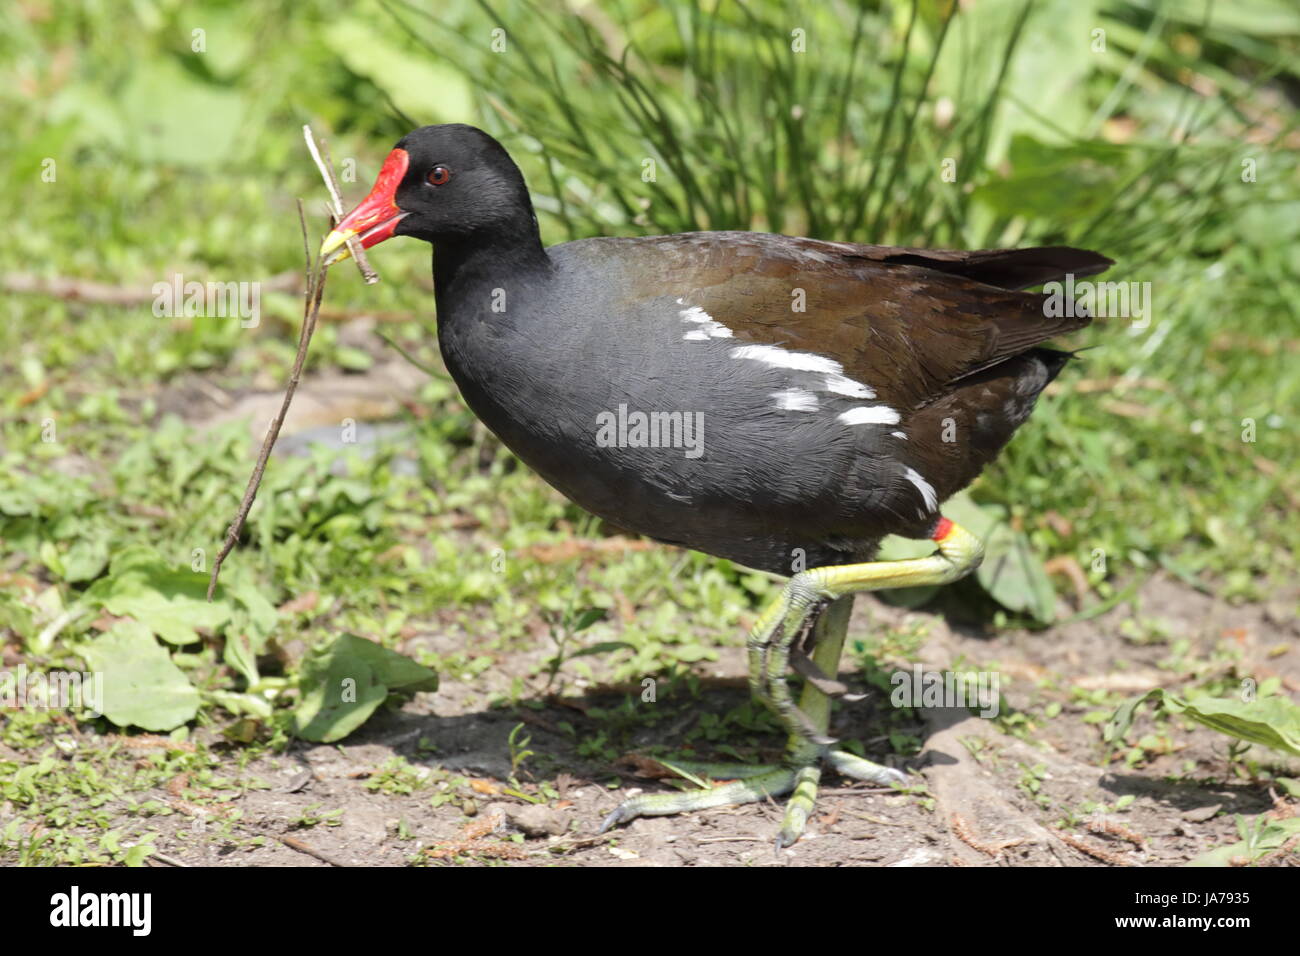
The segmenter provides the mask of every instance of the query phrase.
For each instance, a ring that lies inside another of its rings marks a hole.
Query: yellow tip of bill
[[[329,265],[345,260],[352,255],[346,242],[357,234],[350,230],[336,230],[327,235],[320,248],[320,256]]]

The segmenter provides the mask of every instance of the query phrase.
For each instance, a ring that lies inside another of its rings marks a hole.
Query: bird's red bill
[[[398,223],[406,214],[396,205],[395,194],[409,167],[409,155],[404,149],[393,149],[387,157],[370,192],[364,200],[346,216],[326,238],[320,252],[331,264],[348,257],[346,242],[357,236],[363,248],[369,248],[391,237]],[[330,258],[336,251],[340,254]]]

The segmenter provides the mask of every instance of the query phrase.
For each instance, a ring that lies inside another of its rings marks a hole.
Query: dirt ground
[[[494,665],[470,681],[443,674],[442,688],[374,718],[342,746],[294,743],[286,753],[254,762],[231,776],[260,777],[272,786],[210,808],[211,818],[184,812],[161,819],[154,865],[369,866],[433,865],[626,866],[878,866],[1175,866],[1238,839],[1233,814],[1257,815],[1275,806],[1267,786],[1232,770],[1224,736],[1173,720],[1165,749],[1134,768],[1105,760],[1100,724],[1086,722],[1075,688],[1116,690],[1125,696],[1183,680],[1176,670],[1155,666],[1170,655],[1169,644],[1134,645],[1119,632],[1132,607],[1124,603],[1101,617],[1044,631],[988,635],[958,630],[933,613],[896,610],[866,596],[858,600],[849,641],[879,627],[921,625],[929,630],[921,657],[929,665],[998,670],[1012,712],[1040,713],[1055,700],[1062,709],[1027,734],[1014,736],[964,711],[923,710],[914,732],[925,744],[905,765],[922,789],[904,794],[842,779],[828,772],[808,834],[791,849],[773,849],[783,810],[777,802],[635,821],[609,834],[595,835],[602,817],[634,789],[659,789],[661,781],[636,777],[634,765],[613,766],[581,756],[575,743],[601,730],[585,709],[620,706],[629,692],[598,689],[539,708],[487,708],[484,701],[536,667],[529,655],[499,655]],[[1292,692],[1300,687],[1300,648],[1293,596],[1265,607],[1232,608],[1167,578],[1150,580],[1140,594],[1143,617],[1157,616],[1204,658],[1227,642],[1241,651],[1235,674],[1278,675]],[[727,647],[718,661],[699,666],[703,687],[697,700],[677,686],[660,684],[657,702],[631,705],[675,708],[671,719],[635,733],[632,747],[669,743],[706,712],[723,713],[745,698],[743,649]],[[435,808],[428,785],[406,794],[373,792],[366,785],[395,755],[445,781],[450,798]],[[873,717],[888,703],[877,690],[862,702],[837,704],[833,731],[863,740],[878,760],[889,748],[872,734]],[[535,753],[517,776],[522,786],[555,788],[545,807],[504,794],[511,771],[507,735],[522,720]],[[234,835],[265,838],[258,847],[205,838],[225,814],[238,809]],[[468,641],[473,635],[431,632],[413,637],[405,650]],[[1149,717],[1135,726],[1130,740],[1153,729]],[[756,743],[742,735],[727,738],[741,749]],[[327,821],[303,824],[315,815],[342,810]]]

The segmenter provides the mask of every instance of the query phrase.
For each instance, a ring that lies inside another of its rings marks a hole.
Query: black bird
[[[320,252],[331,264],[346,257],[349,237],[368,248],[396,234],[432,243],[439,341],[444,361],[468,405],[515,454],[575,503],[623,528],[792,578],[759,620],[748,640],[751,688],[791,732],[786,759],[777,767],[690,765],[692,771],[737,781],[708,790],[641,795],[623,802],[603,824],[792,794],[778,846],[797,840],[811,811],[822,766],[877,783],[903,782],[903,774],[835,748],[825,731],[852,595],[858,591],[949,582],[969,573],[982,559],[981,543],[940,513],[940,504],[974,479],[1029,416],[1037,397],[1070,357],[1039,344],[1089,323],[1077,310],[1047,309],[1045,295],[1021,290],[1065,277],[1093,275],[1112,263],[1096,253],[1064,247],[937,252],[741,232],[706,232],[642,238],[591,238],[544,248],[524,179],[503,146],[470,125],[450,124],[417,128],[392,149],[369,196],[326,238]],[[933,555],[908,561],[872,562],[878,541],[888,534],[936,540]],[[791,663],[807,677],[798,707],[785,681]]]

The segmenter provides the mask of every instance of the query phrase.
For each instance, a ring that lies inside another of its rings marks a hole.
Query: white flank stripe
[[[868,424],[879,424],[888,425],[897,424],[900,420],[899,412],[889,407],[883,406],[861,406],[850,409],[838,416],[839,421],[849,425]]]
[[[876,397],[875,391],[866,385],[841,375],[831,375],[826,378],[825,383],[826,389],[834,393],[857,398],[871,399]]]
[[[903,440],[907,440],[906,434],[900,431],[892,431],[890,436]]]
[[[916,487],[923,497],[927,510],[935,510],[939,504],[936,491],[922,476],[910,467],[905,470],[905,477]]]
[[[842,366],[837,362],[814,354],[789,351],[774,346],[762,345],[747,345],[732,349],[729,354],[731,358],[759,361],[774,367],[835,375],[842,373]]]
[[[731,330],[715,322],[710,322],[707,326],[687,331],[683,336],[683,340],[706,340],[710,338],[730,338],[733,334]]]
[[[711,338],[729,338],[733,336],[732,331],[716,321],[704,310],[696,305],[678,313],[683,321],[701,324],[702,328],[689,330],[684,334],[683,339],[689,341],[699,341]]]
[[[814,393],[800,389],[790,389],[771,393],[772,397],[776,399],[778,408],[796,411],[816,411],[820,405]]]

